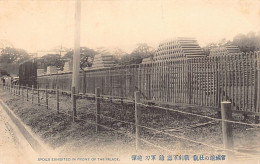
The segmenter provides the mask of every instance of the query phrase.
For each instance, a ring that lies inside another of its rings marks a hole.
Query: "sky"
[[[196,37],[201,46],[205,46],[208,43],[217,41],[223,38],[230,40],[236,35],[240,33],[246,34],[249,32],[254,32],[258,33],[260,30],[260,0],[94,0],[81,0],[81,46],[84,46],[95,49],[100,47],[111,48],[120,48],[127,52],[131,52],[137,43],[147,43],[156,48],[160,41],[176,37]],[[68,48],[73,48],[74,36],[74,26],[75,4],[75,0],[0,0],[0,40],[8,40],[17,48],[22,48],[30,52],[35,52],[39,50],[48,50],[61,45]]]

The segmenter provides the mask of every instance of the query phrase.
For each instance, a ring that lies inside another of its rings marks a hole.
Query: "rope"
[[[245,125],[252,126],[260,127],[260,125],[258,124],[252,124],[240,122],[237,121],[225,120],[220,119],[207,116],[193,113],[185,112],[186,111],[181,111],[169,108],[158,106],[154,106],[148,105],[141,103],[137,103],[135,104],[144,106],[148,107],[151,107],[158,108],[174,112],[176,112],[189,115],[200,117],[209,119],[217,121],[223,121],[233,123]]]

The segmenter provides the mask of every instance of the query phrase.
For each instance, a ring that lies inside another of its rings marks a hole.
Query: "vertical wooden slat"
[[[170,98],[171,102],[174,102],[173,94],[174,95],[173,93],[174,89],[173,90],[174,84],[173,83],[174,79],[173,74],[174,73],[173,70],[173,61],[170,61],[170,67],[169,65],[170,69],[170,78],[169,76],[170,80],[169,78],[170,82]]]
[[[254,84],[254,103],[253,101],[254,105],[254,112],[259,112],[258,108],[259,102],[258,100],[260,92],[259,87],[259,82],[258,71],[259,73],[258,68],[258,55],[256,51],[254,54],[254,74],[255,72],[254,77],[255,75]]]
[[[234,63],[235,61],[234,66],[234,71],[235,75],[234,78],[235,76],[234,81],[234,91],[235,89],[234,94],[235,108],[237,111],[238,105],[238,101],[239,103],[238,96],[239,98],[238,93],[238,83],[239,85],[238,78],[238,69],[237,65],[238,61],[237,54],[235,54],[234,57]]]
[[[204,77],[203,79],[204,72],[205,70],[203,66],[204,66],[204,64],[203,59],[205,58],[200,58],[200,62],[199,64],[200,66],[199,67],[200,71],[199,69],[200,73],[200,83],[201,81],[200,86],[200,96],[201,94],[200,98],[201,100],[200,101],[200,105],[203,106],[204,99],[204,95],[203,92],[204,86],[203,81],[204,83]]]
[[[198,79],[199,81],[198,76],[198,59],[195,59],[195,69],[194,73],[195,77],[194,75],[195,86],[194,84],[195,88],[196,97],[195,95],[196,98],[195,99],[195,104],[199,105],[198,104]]]
[[[97,133],[100,129],[99,122],[100,124],[100,88],[98,87],[96,88],[95,89],[95,94],[96,108],[96,131]]]
[[[246,61],[245,57],[246,59],[246,53],[244,53],[242,57],[243,61],[242,59],[243,63],[242,61],[243,65],[242,63],[242,70],[243,78],[242,76],[243,80],[243,111],[244,111],[248,110],[246,108],[246,63],[247,65]]]
[[[45,89],[46,103],[46,109],[48,109],[48,85],[46,85]]]
[[[260,112],[260,52],[257,52],[256,60],[256,64],[257,70],[256,68],[257,74],[256,72],[257,76],[257,80],[256,84],[257,82],[257,88],[256,86],[257,93],[255,101],[256,107],[256,112]]]
[[[76,93],[74,85],[71,90],[72,105],[72,109],[73,115],[72,113],[73,121],[74,123],[76,120],[77,115],[76,110]]]
[[[39,85],[37,85],[37,94],[38,106],[40,106],[40,96]]]
[[[242,91],[243,91],[242,88],[242,74],[243,76],[242,69],[242,63],[243,65],[242,58],[242,54],[240,54],[238,55],[239,59],[238,57],[239,63],[238,64],[238,68],[239,76],[238,74],[239,78],[239,95],[238,93],[239,99],[239,110],[242,110],[242,104],[243,106],[242,100],[243,102]]]
[[[174,102],[177,103],[177,74],[176,76],[177,72],[176,74],[177,70],[176,72],[177,68],[177,63],[175,60],[173,63],[173,73],[174,71],[173,76],[174,81],[173,79],[174,82],[173,83],[173,87],[174,89],[173,88],[174,92]]]
[[[136,130],[136,149],[137,151],[140,147],[140,139],[141,129],[140,125],[141,121],[141,112],[140,105],[137,103],[140,103],[140,93],[141,92],[137,91],[135,93],[135,122],[136,128],[135,126]]]
[[[206,105],[209,106],[210,106],[210,89],[212,80],[209,80],[209,74],[210,62],[210,58],[207,58],[206,73],[207,77],[206,80],[207,78],[206,85],[207,83],[206,87],[207,85],[206,98]]]
[[[249,75],[248,62],[249,62],[248,58],[250,55],[251,54],[247,53],[245,55],[245,74],[244,78],[245,78],[244,82],[245,96],[244,94],[245,98],[245,102],[244,100],[245,104],[245,111],[248,111],[249,107],[249,101],[248,103],[249,93],[249,86],[248,88],[249,84],[249,80],[250,76]]]
[[[176,72],[177,76],[177,103],[180,103],[180,62],[178,59],[177,64],[177,74]]]

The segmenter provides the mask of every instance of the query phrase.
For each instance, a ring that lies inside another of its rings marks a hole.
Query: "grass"
[[[70,97],[63,95],[60,96],[60,105],[61,111],[67,113],[65,114],[59,114],[55,111],[56,103],[54,94],[49,94],[49,102],[51,109],[47,109],[43,106],[39,106],[30,102],[24,100],[20,97],[16,97],[5,90],[1,90],[0,96],[21,120],[33,130],[43,141],[54,149],[58,151],[60,155],[79,156],[86,154],[92,155],[109,156],[116,156],[130,159],[132,153],[136,153],[135,148],[135,139],[115,132],[109,129],[101,128],[101,132],[95,133],[95,125],[87,123],[88,121],[95,122],[95,115],[86,113],[95,111],[95,103],[93,100],[81,99],[77,99],[77,113],[80,120],[72,123],[72,117],[67,114],[72,114],[71,109],[71,102]],[[210,120],[204,118],[200,118],[188,115],[152,108],[142,107],[142,112],[141,125],[164,131],[170,134],[191,139],[211,145],[222,147],[222,141],[221,122],[216,122],[212,124],[194,128],[190,128],[192,125],[209,122]],[[152,143],[172,150],[172,153],[187,153],[185,154],[200,153],[205,154],[223,153],[223,150],[217,150],[197,144],[160,133],[156,133],[148,129],[142,128],[141,135],[142,139],[147,140]],[[118,119],[134,123],[134,105],[124,105],[107,102],[101,102],[101,114]],[[259,140],[260,135],[259,128],[252,129],[251,127],[244,125],[234,125],[234,133],[235,146],[243,147],[249,145],[260,145]],[[101,124],[130,135],[135,135],[135,127],[132,125],[105,118],[101,118]],[[146,144],[142,144],[142,150],[137,153],[161,153],[169,154],[169,152],[164,151],[152,146]],[[193,108],[192,112],[203,114],[217,118],[217,112],[206,109]],[[247,122],[253,122],[252,119]],[[45,99],[41,99],[42,103]],[[43,93],[41,96],[44,97]]]

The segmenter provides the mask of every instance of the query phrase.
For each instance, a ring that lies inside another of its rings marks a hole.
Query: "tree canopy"
[[[37,60],[38,68],[45,69],[49,66],[55,66],[61,70],[62,70],[65,62],[64,59],[63,61],[60,54],[48,54],[43,56]]]
[[[30,59],[30,56],[25,50],[21,49],[14,48],[8,47],[6,47],[1,51],[0,56],[0,64],[2,69],[6,71],[8,72],[6,73],[13,75],[18,74],[19,66],[22,63]]]
[[[242,52],[259,51],[260,49],[260,33],[257,34],[253,32],[249,32],[247,35],[243,34],[239,34],[234,37],[232,43],[234,45],[238,46]]]
[[[140,64],[142,62],[143,58],[152,57],[153,57],[154,53],[154,49],[152,47],[145,43],[142,43],[138,44],[136,48],[129,54],[125,54],[124,57],[123,55],[120,61],[120,64]]]
[[[239,34],[234,37],[232,41],[228,40],[227,40],[224,38],[216,42],[212,42],[207,45],[203,48],[206,54],[208,55],[210,51],[211,48],[221,47],[227,45],[231,45],[238,46],[241,52],[259,51],[260,51],[260,33],[257,34],[253,32],[249,32],[248,34]]]
[[[28,53],[24,50],[23,49],[19,49],[8,47],[7,47],[3,49],[1,53],[0,59],[0,63],[18,64],[19,64],[29,59],[30,59],[30,57]]]
[[[81,47],[80,50],[80,68],[83,69],[86,67],[91,67],[93,63],[94,56],[97,54],[98,54],[98,52],[92,49],[85,47]],[[69,51],[69,52],[65,54],[62,58],[62,59],[67,60],[72,60],[73,58],[73,51]]]

